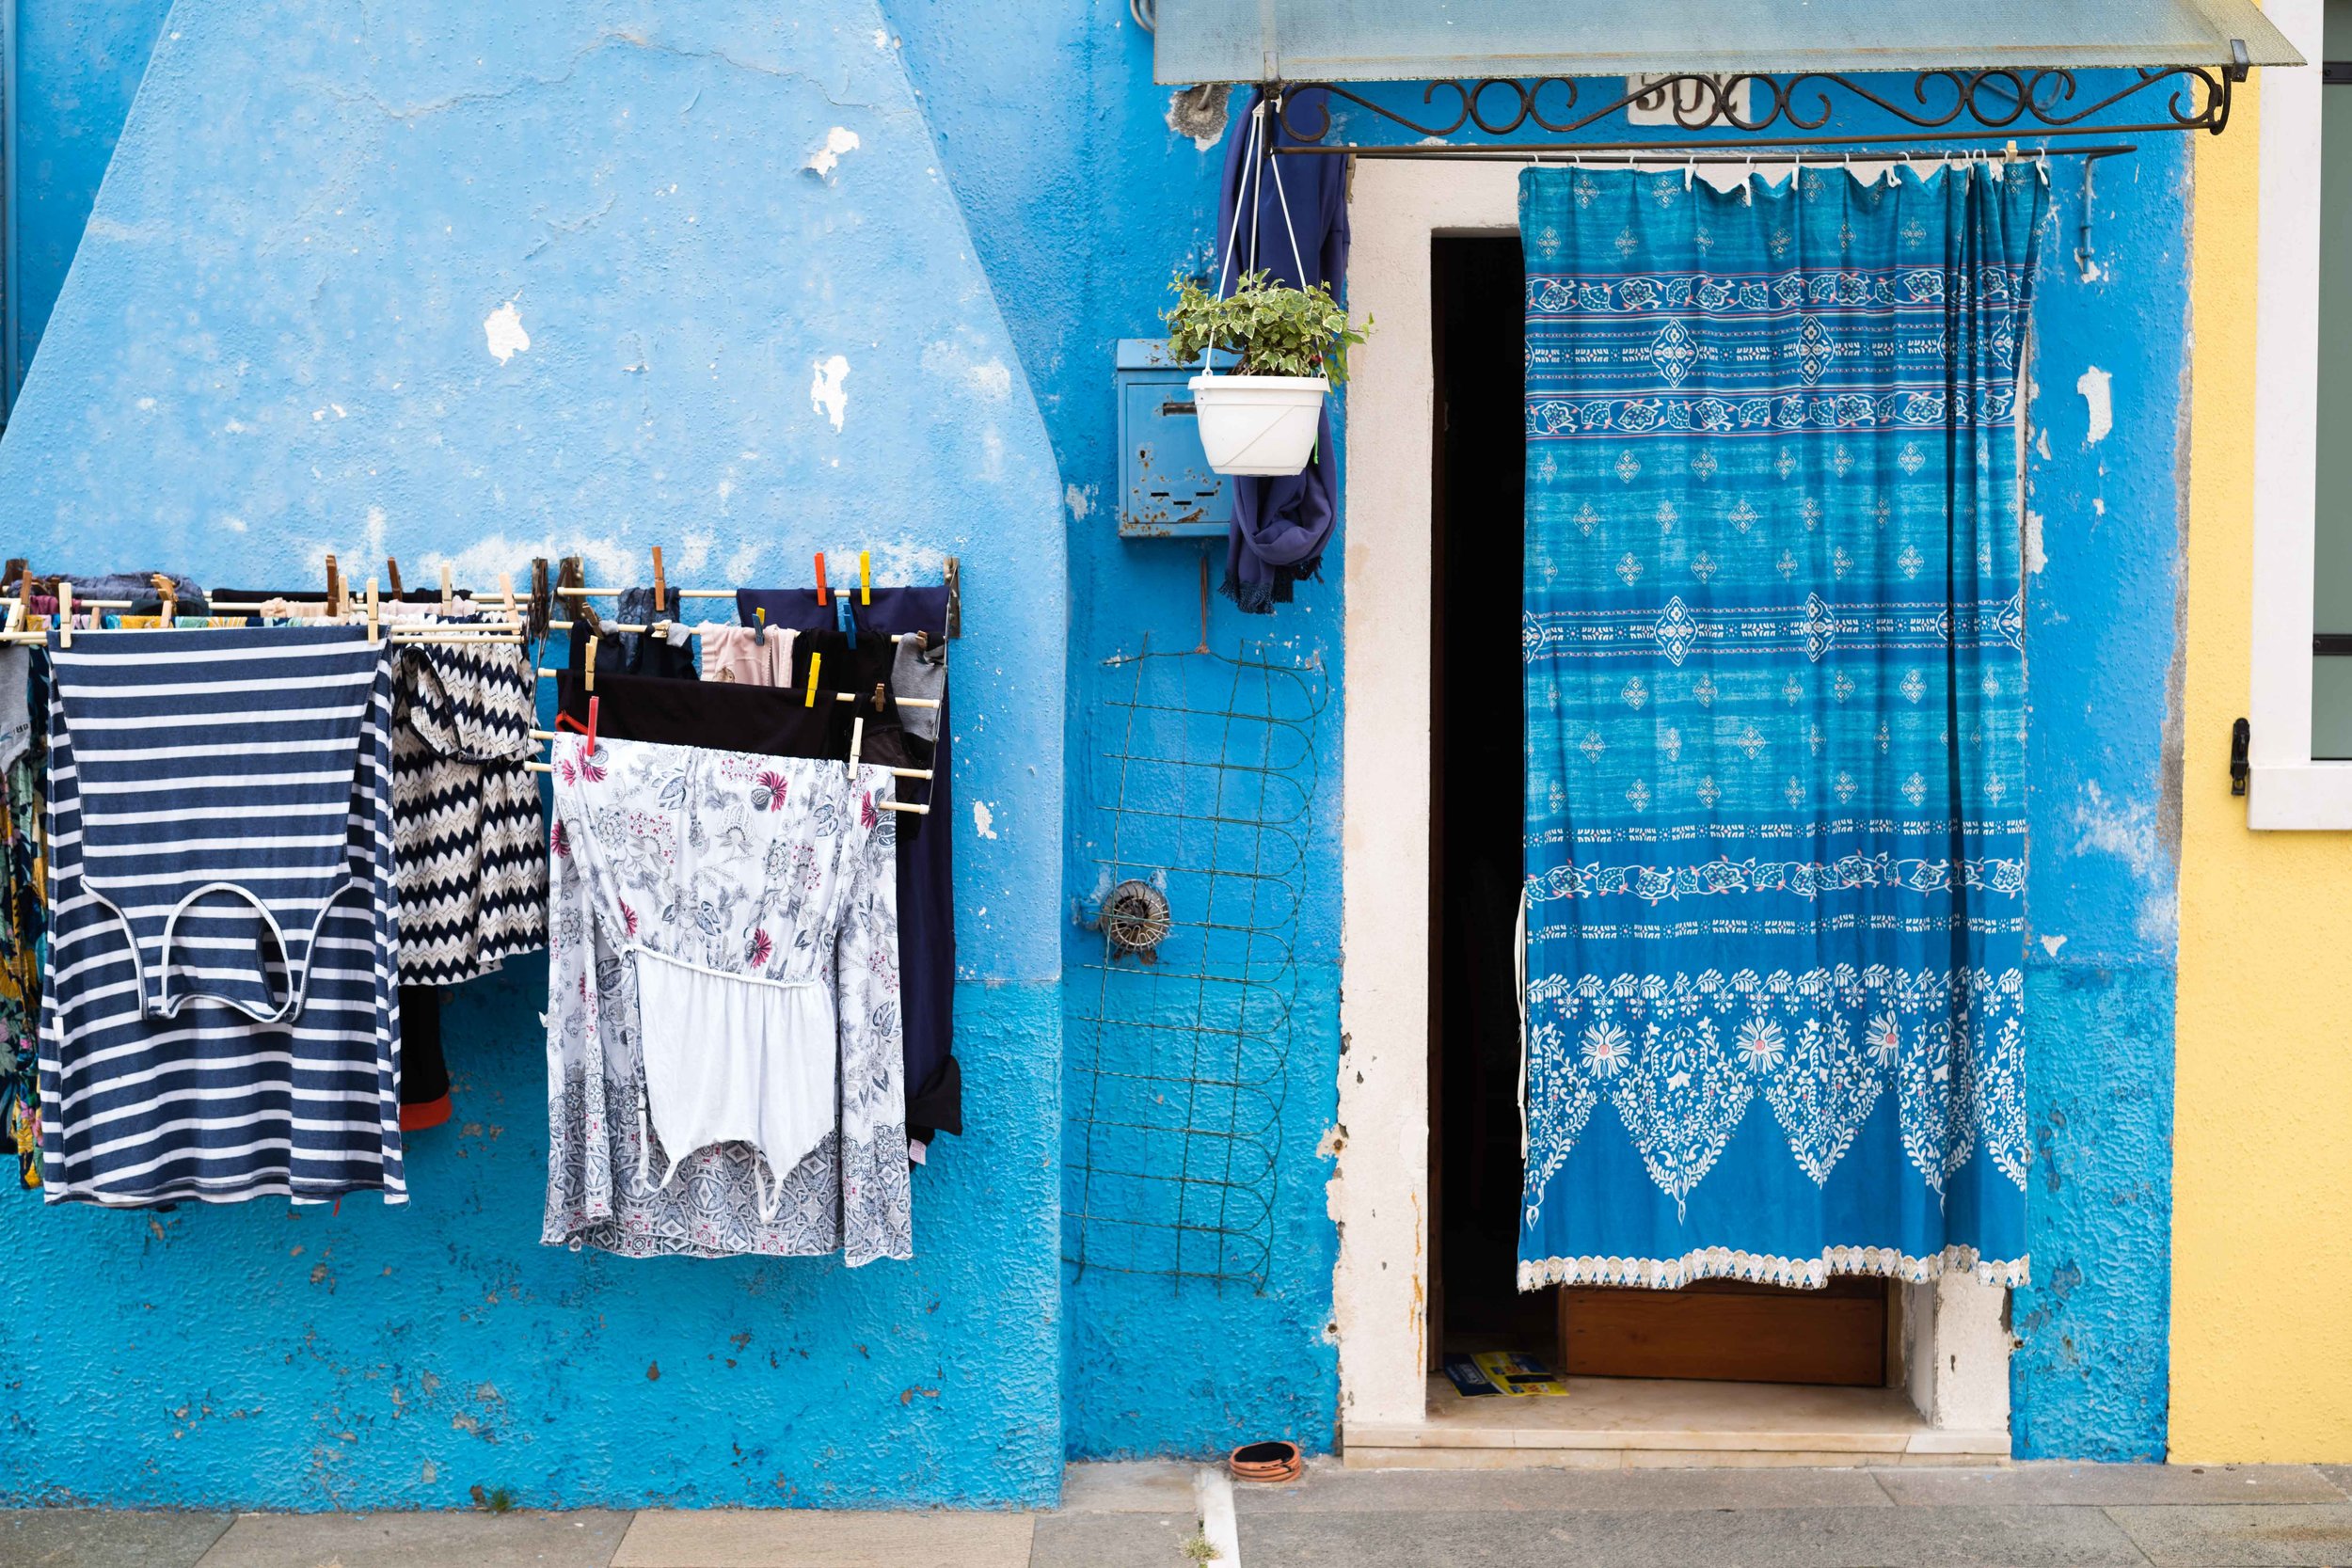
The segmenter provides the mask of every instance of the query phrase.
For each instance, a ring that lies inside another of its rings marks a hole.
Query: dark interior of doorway
[[[1528,1350],[1571,1373],[1853,1385],[1883,1384],[1889,1371],[1889,1291],[1880,1280],[1840,1279],[1811,1292],[1714,1281],[1677,1291],[1516,1289],[1517,1223],[1521,1186],[1518,1019],[1513,955],[1522,857],[1524,716],[1520,630],[1524,549],[1523,259],[1517,235],[1433,240],[1434,476],[1433,480],[1430,1049],[1432,1234],[1431,1354]]]
[[[1434,1278],[1433,1350],[1550,1349],[1555,1292],[1516,1290],[1516,1215],[1519,1200],[1518,1027],[1512,955],[1521,866],[1524,727],[1519,644],[1523,553],[1523,270],[1518,236],[1439,237],[1433,242],[1433,344],[1436,359],[1433,597],[1431,1072]]]

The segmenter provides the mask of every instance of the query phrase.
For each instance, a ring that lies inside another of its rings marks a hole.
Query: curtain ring
[[[1684,173],[1684,186],[1686,193],[1692,188],[1695,168],[1695,152],[1692,152],[1687,156]]]

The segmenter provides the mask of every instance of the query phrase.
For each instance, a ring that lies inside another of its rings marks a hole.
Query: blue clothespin
[[[853,649],[857,646],[857,638],[855,619],[847,594],[834,594],[838,627],[846,635],[849,648]]]

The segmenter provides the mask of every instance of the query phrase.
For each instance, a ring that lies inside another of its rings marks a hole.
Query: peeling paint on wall
[[[502,364],[509,362],[516,353],[529,350],[532,341],[522,325],[516,301],[510,301],[490,313],[484,321],[484,330],[489,353]]]
[[[816,411],[826,416],[836,434],[843,429],[848,399],[844,384],[850,372],[850,364],[845,356],[835,354],[814,361],[814,374],[809,392],[812,404]]]
[[[2085,400],[2088,416],[2087,445],[2096,445],[2105,439],[2113,428],[2111,391],[2112,378],[2111,373],[2094,365],[2088,368],[2076,381],[2076,390]]]

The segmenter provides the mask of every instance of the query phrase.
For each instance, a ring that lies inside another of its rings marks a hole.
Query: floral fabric
[[[2026,1279],[2023,976],[2026,675],[2020,546],[2020,369],[2044,190],[2030,168],[2006,179],[1981,166],[1863,182],[1836,168],[1724,191],[1675,173],[1534,169],[1521,176],[1521,229],[1526,249],[1526,1177],[1519,1227],[1522,1289],[1561,1281],[1672,1287],[1711,1275],[1811,1286],[1840,1271],[1924,1278],[1954,1267],[2001,1284]]]
[[[811,1255],[841,1251],[850,1264],[913,1256],[898,969],[894,822],[886,770],[826,760],[784,758],[628,741],[564,736],[555,746],[555,820],[551,833],[548,1047],[551,1148],[544,1241],[638,1256]],[[767,1172],[741,1142],[682,1152],[675,1172],[649,1122],[636,953],[644,952],[725,976],[818,986],[832,1005],[838,1102],[831,1130],[790,1170]]]

